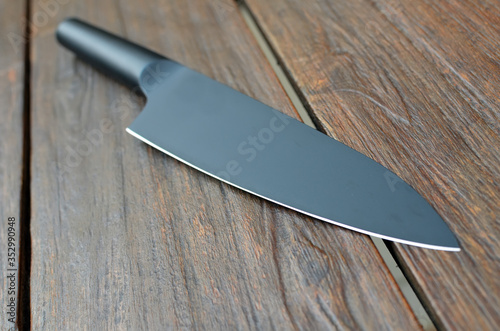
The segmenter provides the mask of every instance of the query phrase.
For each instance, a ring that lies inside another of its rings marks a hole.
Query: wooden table
[[[6,308],[12,296],[17,301],[17,327],[36,330],[173,329],[233,330],[238,329],[323,329],[412,330],[421,326],[370,237],[311,219],[250,195],[207,176],[151,148],[126,133],[124,129],[137,116],[145,100],[87,66],[57,44],[53,34],[58,23],[67,16],[77,16],[138,42],[299,119],[299,116],[242,15],[242,10],[249,10],[318,129],[378,161],[405,179],[434,206],[458,238],[463,251],[455,254],[387,243],[437,329],[476,330],[498,330],[500,326],[500,5],[499,1],[355,0],[246,0],[239,5],[229,0],[101,1],[52,0],[48,1],[3,1],[0,5],[0,101],[0,178],[1,306]],[[8,294],[7,218],[15,217],[16,266],[16,295]],[[0,321],[2,328],[14,327],[3,308]]]

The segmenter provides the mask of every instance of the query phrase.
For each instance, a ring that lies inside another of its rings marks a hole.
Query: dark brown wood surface
[[[352,1],[246,0],[248,6],[306,104],[317,124],[323,131],[376,160],[395,172],[419,191],[436,209],[457,236],[463,251],[457,253],[440,252],[400,245],[394,247],[406,272],[437,325],[447,329],[498,330],[500,323],[500,102],[500,3],[496,1],[405,1],[359,0]]]
[[[24,26],[22,19],[25,12],[25,6],[22,1],[9,3],[0,2],[0,29],[1,33],[0,44],[0,190],[0,282],[0,328],[5,329],[16,326],[8,320],[13,316],[7,314],[11,307],[7,308],[11,298],[15,299],[17,305],[19,289],[19,276],[17,271],[11,271],[7,269],[17,269],[20,256],[19,248],[20,236],[21,194],[23,167],[23,109],[24,87]],[[8,222],[9,217],[15,217],[15,255],[16,261],[13,267],[9,264],[8,255],[13,250],[8,250],[9,227]],[[14,280],[15,296],[12,292],[11,280]],[[14,272],[15,278],[7,278]]]
[[[145,101],[81,62],[54,42],[55,27],[64,17],[76,15],[156,50],[293,116],[296,112],[232,2],[185,1],[111,2],[91,0],[61,4],[46,25],[40,28],[32,44],[32,206],[31,326],[34,330],[79,329],[131,329],[162,330],[171,328],[198,329],[418,329],[419,325],[378,253],[368,237],[314,220],[249,195],[206,176],[149,147],[126,133],[124,129],[140,111]]]

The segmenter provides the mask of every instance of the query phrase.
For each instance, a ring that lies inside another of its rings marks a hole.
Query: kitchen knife
[[[161,151],[217,179],[263,198],[321,220],[363,233],[406,244],[441,250],[460,251],[456,238],[435,210],[410,186],[386,168],[351,148],[264,104],[163,56],[71,17],[60,24],[56,33],[59,42],[78,56],[104,73],[129,86],[139,88],[148,99],[145,108],[127,129],[130,134]]]

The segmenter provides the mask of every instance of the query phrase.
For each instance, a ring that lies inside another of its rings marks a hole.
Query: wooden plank
[[[57,13],[33,42],[33,84],[32,251],[31,300],[33,329],[167,329],[171,328],[216,329],[323,329],[328,328],[419,329],[416,320],[369,238],[305,217],[232,188],[200,173],[149,147],[127,134],[124,129],[138,113],[144,101],[81,62],[54,42],[56,24],[66,17],[76,15],[143,44],[254,97],[295,116],[296,112],[232,2],[184,1],[148,1],[139,6],[133,1],[107,2],[92,0],[61,5]]]
[[[18,269],[20,254],[19,248],[20,240],[21,194],[23,167],[23,120],[24,76],[24,27],[22,18],[25,14],[25,3],[21,1],[0,3],[0,30],[2,34],[0,41],[0,101],[1,105],[0,110],[0,170],[0,240],[1,245],[0,264],[0,304],[1,308],[0,319],[0,326],[6,329],[11,328],[16,329],[17,313],[19,286],[19,273]]]
[[[463,250],[459,253],[447,253],[395,244],[395,249],[425,304],[439,326],[448,329],[497,329],[500,324],[500,241],[499,217],[500,213],[500,127],[499,122],[500,96],[500,14],[498,1],[400,1],[366,0],[344,1],[247,0],[246,2],[319,125],[325,132],[378,161],[401,176],[430,201],[458,237]]]

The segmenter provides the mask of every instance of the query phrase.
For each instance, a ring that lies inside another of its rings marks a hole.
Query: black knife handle
[[[131,87],[139,86],[139,78],[142,72],[148,65],[157,61],[166,58],[143,47],[95,27],[75,18],[69,18],[60,23],[56,33],[57,39],[62,45],[75,53],[78,57],[92,65],[104,73],[125,84]]]

